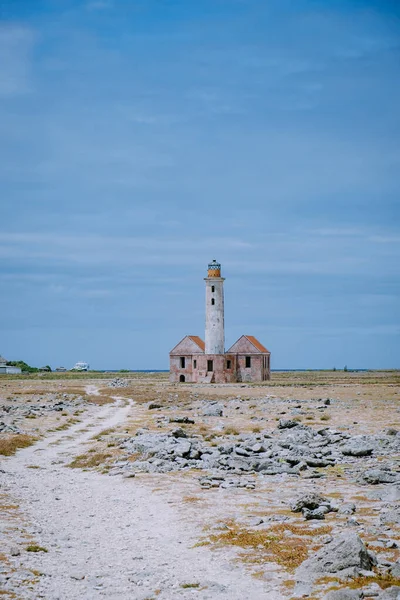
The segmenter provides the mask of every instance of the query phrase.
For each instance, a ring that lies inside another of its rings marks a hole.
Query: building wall
[[[225,351],[224,322],[224,288],[223,290],[224,279],[219,277],[217,278],[210,277],[205,279],[206,285],[206,314],[205,337],[205,354],[222,355]]]
[[[269,363],[269,355],[265,354],[237,354],[237,381],[250,382],[256,382],[268,380],[270,379]],[[251,365],[250,367],[246,367],[246,357],[250,357]]]
[[[196,374],[196,381],[201,382],[205,380],[210,383],[232,383],[236,382],[236,356],[229,354],[205,354],[199,356],[198,363],[198,369]],[[207,377],[209,373],[208,366],[208,361],[213,361],[213,377],[208,381]],[[230,361],[230,368],[228,368],[228,361]]]
[[[21,368],[12,366],[4,365],[0,365],[0,374],[21,374]]]
[[[189,383],[203,382],[212,383],[235,383],[237,375],[236,355],[195,354],[191,355],[182,355],[179,356],[175,355],[170,355],[170,382],[178,384],[181,380],[181,376],[185,377],[184,382]],[[213,376],[208,370],[208,361],[213,360]],[[185,358],[185,367],[181,367],[181,358]],[[228,368],[228,361],[230,361],[230,368]]]
[[[247,382],[257,382],[270,380],[269,355],[267,354],[211,354],[200,354],[192,354],[170,355],[170,381],[173,383],[179,383],[183,375],[185,383],[224,383]],[[213,360],[213,367],[212,376],[208,369],[208,361]],[[250,357],[251,363],[250,368],[246,367],[246,357]],[[181,367],[181,359],[185,358],[185,366]],[[228,361],[230,361],[230,368],[228,368]]]
[[[198,373],[198,364],[199,357],[204,356],[201,354],[188,354],[174,355],[170,354],[170,382],[175,383],[180,382],[181,375],[185,377],[185,382],[189,382],[189,383],[197,381]],[[181,358],[185,358],[185,367],[182,369],[181,362]],[[194,361],[196,361],[197,367],[194,367]]]

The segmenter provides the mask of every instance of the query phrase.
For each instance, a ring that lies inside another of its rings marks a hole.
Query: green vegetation
[[[28,546],[27,546],[26,550],[29,552],[43,552],[47,553],[48,551],[47,549],[36,544],[32,544]]]
[[[22,373],[38,373],[40,369],[31,366],[29,365],[25,362],[20,360],[21,361],[10,361],[7,363],[9,366],[13,366],[21,368]]]

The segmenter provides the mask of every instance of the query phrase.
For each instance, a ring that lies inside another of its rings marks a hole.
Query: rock
[[[78,573],[71,573],[70,576],[72,579],[77,580],[81,580],[85,579],[85,575],[82,573],[76,572]]]
[[[288,429],[296,427],[300,425],[300,424],[298,421],[290,419],[280,419],[278,425],[278,429]]]
[[[355,510],[356,512],[356,507],[354,503],[344,503],[339,507],[338,512],[339,515],[349,515],[354,514]]]
[[[384,433],[387,435],[394,436],[396,436],[398,432],[398,430],[394,428],[390,427],[386,429]]]
[[[162,408],[162,405],[157,403],[150,403],[148,406],[148,410],[152,410]]]
[[[318,508],[322,504],[327,501],[325,498],[315,493],[308,493],[300,496],[294,500],[290,501],[290,507],[292,512],[301,512],[304,507],[310,510],[314,510]]]
[[[204,407],[203,412],[202,411],[203,416],[208,416],[219,417],[223,416],[223,407],[221,404],[217,403],[210,403]]]
[[[342,454],[346,456],[361,457],[368,456],[372,454],[374,448],[373,447],[361,446],[354,446],[348,445],[350,446],[345,446],[341,447]]]
[[[10,549],[10,555],[13,556],[19,556],[21,553],[19,548],[17,547],[19,546],[12,545]]]
[[[256,453],[260,453],[265,452],[266,449],[265,448],[262,444],[258,443],[255,443],[251,448],[252,452]]]
[[[330,510],[327,506],[319,506],[319,507],[313,510],[309,510],[308,508],[304,508],[302,509],[302,513],[305,519],[308,520],[314,520],[312,519],[320,520],[324,520],[325,518],[325,514],[326,514],[331,511]]]
[[[317,513],[318,509],[313,510],[313,511],[303,507],[302,512],[303,517],[307,520],[314,520],[312,519],[324,520],[325,518],[325,513]]]
[[[396,578],[400,578],[400,562],[397,562],[393,564],[390,569],[390,574],[391,576]]]
[[[328,398],[324,400],[324,405],[327,406],[331,404],[331,400]]]
[[[393,586],[389,588],[388,588],[382,592],[379,596],[379,600],[400,600],[400,587],[398,586]]]
[[[389,471],[384,471],[380,469],[371,469],[366,471],[363,475],[363,479],[368,483],[373,485],[381,483],[394,483],[396,479],[396,475]]]
[[[186,438],[187,436],[186,432],[181,428],[177,428],[171,432],[171,435],[175,438]]]
[[[359,569],[370,570],[376,562],[375,556],[369,552],[358,535],[352,532],[346,532],[333,539],[334,540],[324,546],[300,565],[296,572],[296,581],[308,582],[313,580],[318,577],[328,576],[333,573],[337,576],[357,575]]]
[[[250,456],[250,453],[243,448],[244,447],[238,446],[235,449],[236,454],[240,455],[238,456],[243,456],[247,457]]]
[[[176,446],[174,449],[174,455],[179,457],[183,457],[187,456],[190,452],[191,448],[191,443],[188,441],[180,441]]]
[[[123,388],[128,387],[129,383],[126,379],[116,378],[114,379],[109,381],[108,383],[108,387],[117,388]]]
[[[400,500],[400,484],[395,484],[393,485],[389,485],[385,486],[385,488],[374,491],[372,494],[370,492],[369,496],[373,499],[377,499],[381,500],[385,502],[395,502]]]
[[[363,593],[359,590],[354,590],[350,589],[344,589],[332,591],[325,595],[325,600],[357,600],[363,597]]]
[[[325,459],[315,458],[308,458],[308,457],[304,459],[304,460],[308,466],[316,468],[321,467],[333,466],[335,464],[334,461]]]
[[[186,416],[182,416],[184,417],[178,417],[172,418],[169,420],[171,423],[190,424],[195,424],[195,421],[191,419]]]
[[[135,477],[135,473],[130,471],[123,473],[123,477],[124,479],[133,478]]]
[[[380,514],[380,520],[382,524],[388,524],[393,523],[399,525],[400,523],[400,503],[399,505],[395,505],[391,507]]]

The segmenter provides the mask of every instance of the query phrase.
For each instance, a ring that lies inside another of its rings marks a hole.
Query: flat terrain
[[[274,374],[271,382],[263,384],[208,385],[170,384],[164,374],[104,376],[59,374],[25,377],[0,377],[1,528],[0,533],[0,595],[6,598],[85,599],[202,599],[323,598],[332,590],[351,587],[374,599],[400,583],[399,549],[400,509],[400,374],[396,372],[307,372]],[[351,569],[326,572],[305,583],[299,566],[342,536],[358,536],[365,548],[374,553],[374,565],[351,563]],[[294,501],[307,495],[318,494],[320,499],[314,507],[306,499],[303,511],[294,512]]]

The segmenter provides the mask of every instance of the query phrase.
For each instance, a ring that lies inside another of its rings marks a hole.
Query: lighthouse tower
[[[223,355],[225,351],[224,320],[224,290],[223,288],[224,280],[221,276],[221,265],[214,260],[208,266],[208,275],[205,279],[206,285],[206,317],[205,340],[205,354],[210,355]]]

